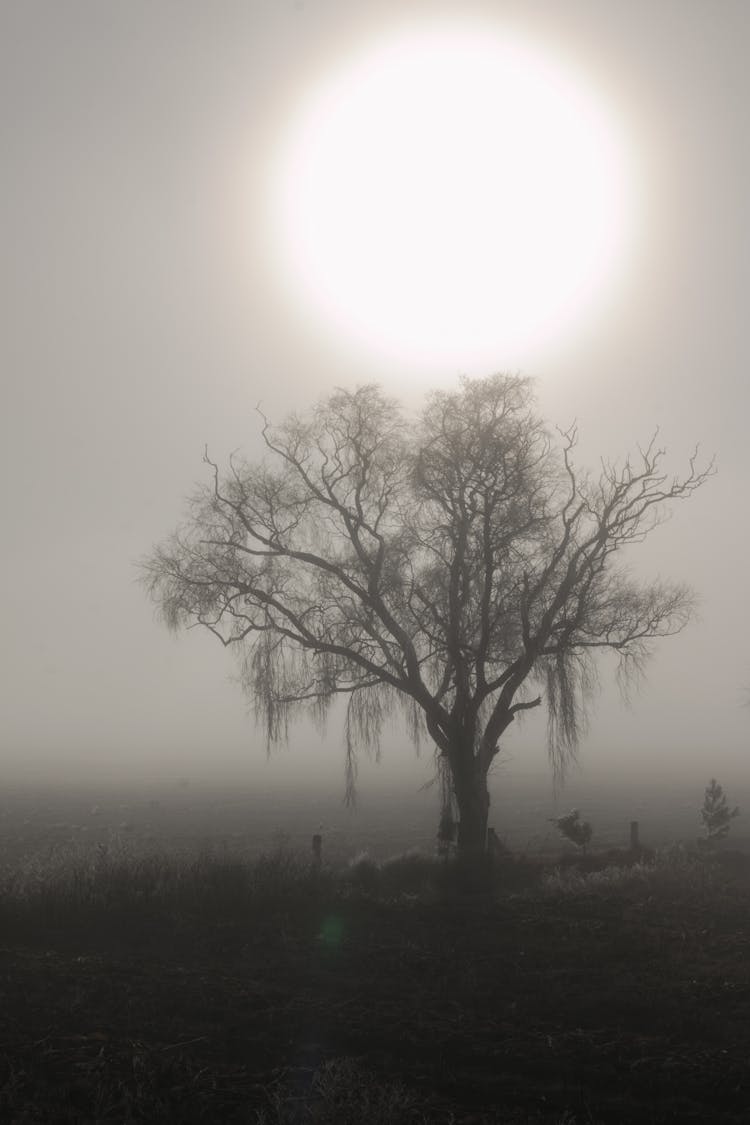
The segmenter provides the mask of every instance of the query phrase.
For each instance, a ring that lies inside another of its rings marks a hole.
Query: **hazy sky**
[[[233,675],[233,663],[212,638],[192,632],[175,639],[162,630],[136,581],[135,561],[178,522],[185,497],[201,474],[204,442],[219,460],[236,448],[257,449],[256,402],[277,417],[334,387],[375,379],[414,401],[426,387],[452,384],[458,373],[483,374],[468,338],[465,363],[452,351],[425,361],[341,333],[299,295],[281,286],[268,237],[268,172],[291,119],[322,81],[410,17],[412,30],[452,15],[536,42],[616,113],[638,171],[638,208],[624,264],[573,329],[552,347],[531,340],[495,357],[489,370],[519,370],[536,378],[542,411],[561,426],[579,419],[582,459],[622,455],[657,426],[678,470],[697,441],[718,459],[719,474],[632,558],[638,570],[688,580],[701,596],[701,619],[678,638],[663,643],[630,710],[624,709],[606,667],[597,710],[581,754],[582,769],[715,774],[728,786],[747,775],[750,737],[747,569],[750,239],[750,136],[748,132],[750,7],[745,0],[559,0],[472,4],[255,0],[197,3],[187,0],[6,0],[0,7],[2,470],[2,767],[9,775],[200,774],[233,769],[249,780],[341,779],[341,734],[334,723],[325,742],[302,727],[270,765]],[[519,770],[544,763],[545,716],[537,713],[509,737],[505,751]],[[379,767],[385,781],[401,767],[418,777],[399,735]]]

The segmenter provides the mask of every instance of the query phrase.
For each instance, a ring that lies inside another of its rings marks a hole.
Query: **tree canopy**
[[[622,548],[641,542],[666,517],[673,502],[688,498],[714,471],[691,458],[682,477],[667,475],[656,438],[621,464],[603,462],[595,475],[576,466],[577,428],[551,432],[538,415],[529,379],[498,374],[430,394],[419,417],[411,418],[375,384],[332,393],[305,416],[293,415],[275,427],[260,413],[266,455],[254,464],[234,455],[224,471],[205,453],[211,479],[193,495],[184,524],[143,563],[147,585],[170,628],[200,624],[239,654],[243,683],[272,743],[284,737],[290,716],[307,707],[321,720],[335,697],[347,696],[348,785],[353,786],[357,748],[377,747],[384,719],[394,705],[402,705],[415,741],[425,731],[434,744],[459,810],[459,849],[483,850],[488,806],[486,778],[504,732],[520,712],[547,703],[550,758],[558,771],[576,750],[595,680],[595,657],[603,650],[616,653],[623,675],[642,665],[656,640],[682,630],[692,614],[694,595],[678,581],[640,581],[621,563]]]

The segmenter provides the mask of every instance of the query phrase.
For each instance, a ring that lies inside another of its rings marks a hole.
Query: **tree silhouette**
[[[292,416],[275,428],[261,415],[266,457],[253,465],[233,455],[225,473],[205,454],[211,480],[192,497],[185,525],[143,562],[145,582],[170,628],[199,624],[239,653],[242,679],[271,745],[284,737],[290,716],[307,707],[322,721],[333,698],[346,696],[347,792],[353,793],[358,748],[378,746],[382,725],[394,705],[402,706],[414,741],[427,731],[458,810],[458,850],[465,854],[485,851],[488,811],[487,775],[506,730],[519,714],[547,702],[550,759],[558,772],[575,753],[595,679],[595,656],[603,650],[617,653],[623,675],[642,665],[654,640],[678,632],[689,620],[694,598],[685,586],[669,581],[642,583],[616,564],[621,548],[641,542],[665,517],[670,503],[691,496],[713,470],[698,467],[694,455],[683,478],[666,476],[655,440],[619,466],[605,462],[595,477],[575,468],[576,428],[551,435],[536,412],[529,379],[498,375],[429,394],[420,417],[411,419],[375,385],[335,392],[304,417]]]
[[[723,839],[728,835],[732,820],[741,814],[738,806],[730,810],[727,798],[722,787],[713,777],[705,789],[703,805],[700,812],[701,819],[706,834],[705,843],[711,845]]]

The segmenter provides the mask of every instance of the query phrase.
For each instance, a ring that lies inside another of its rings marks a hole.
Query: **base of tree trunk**
[[[455,889],[461,893],[472,894],[487,894],[491,889],[493,884],[494,866],[491,858],[487,852],[480,854],[463,854],[459,852],[450,862],[455,876]]]

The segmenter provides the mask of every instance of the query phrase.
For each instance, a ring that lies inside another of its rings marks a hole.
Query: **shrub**
[[[555,824],[558,830],[564,837],[577,846],[581,848],[584,854],[593,834],[591,824],[581,820],[579,811],[575,809],[566,815],[558,818],[551,818],[551,822]]]
[[[375,894],[379,888],[380,882],[380,869],[377,863],[371,858],[367,852],[361,852],[349,862],[344,877],[346,882],[353,888],[365,894]]]

